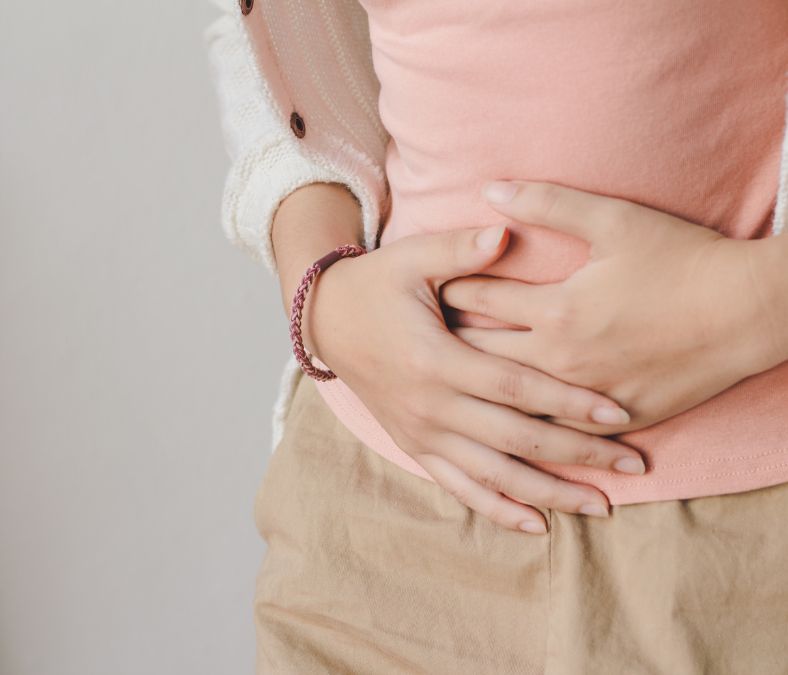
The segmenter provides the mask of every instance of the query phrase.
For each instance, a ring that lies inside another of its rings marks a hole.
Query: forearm
[[[750,241],[751,249],[750,267],[757,296],[753,298],[758,314],[752,341],[751,370],[753,374],[768,369],[788,360],[788,236],[784,234]]]
[[[283,306],[288,316],[293,296],[307,268],[326,253],[340,245],[350,243],[361,244],[362,220],[361,209],[353,194],[339,183],[312,183],[294,191],[282,201],[274,217],[272,228],[272,240],[279,278]],[[316,282],[308,295],[302,325],[305,346],[312,351],[313,342],[309,328],[309,304],[316,302],[320,285]]]

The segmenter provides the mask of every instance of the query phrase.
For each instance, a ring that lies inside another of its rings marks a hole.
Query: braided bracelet
[[[363,247],[353,244],[346,244],[338,247],[313,263],[306,271],[297,289],[292,302],[290,317],[290,335],[293,346],[293,352],[303,371],[308,375],[318,381],[326,381],[336,378],[334,371],[318,368],[313,364],[309,355],[303,344],[301,325],[302,316],[306,293],[319,273],[340,259],[347,257],[354,257],[367,253]]]

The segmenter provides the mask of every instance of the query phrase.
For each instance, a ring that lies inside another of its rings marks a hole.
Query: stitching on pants
[[[548,519],[548,535],[549,539],[548,546],[548,592],[546,616],[546,628],[545,643],[543,663],[543,670],[546,675],[548,667],[549,650],[552,627],[552,598],[553,590],[552,586],[553,580],[553,537],[554,533],[553,524],[553,509],[549,507],[547,511]]]

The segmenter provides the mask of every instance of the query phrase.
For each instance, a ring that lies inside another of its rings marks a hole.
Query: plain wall
[[[252,605],[254,579],[265,549],[252,520],[253,500],[270,451],[270,410],[289,345],[274,277],[225,239],[219,221],[221,191],[228,166],[202,32],[218,12],[206,0],[93,2],[4,2],[0,7],[0,671],[4,675],[207,675],[252,673],[254,660]]]

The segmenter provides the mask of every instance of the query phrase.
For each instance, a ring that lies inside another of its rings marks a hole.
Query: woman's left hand
[[[477,275],[450,280],[442,288],[442,302],[460,312],[485,315],[521,329],[457,326],[453,331],[479,350],[516,360],[565,381],[603,393],[629,411],[632,419],[627,425],[606,425],[549,417],[552,422],[604,435],[646,427],[700,404],[748,376],[777,365],[788,358],[788,327],[784,311],[785,283],[774,283],[787,258],[777,259],[774,246],[768,239],[740,240],[727,238],[713,230],[627,200],[608,197],[550,183],[526,181],[496,182],[487,194],[492,207],[513,220],[560,230],[590,243],[590,260],[561,283],[532,284],[510,279]]]

